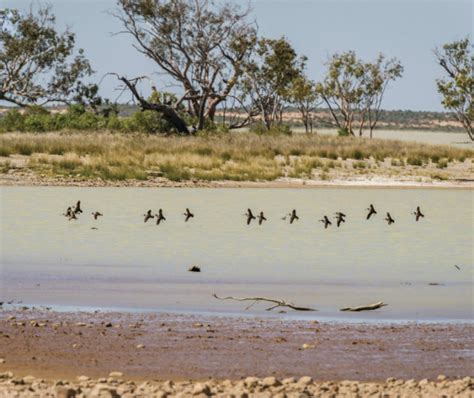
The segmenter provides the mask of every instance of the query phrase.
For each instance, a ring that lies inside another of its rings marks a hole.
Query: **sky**
[[[443,75],[433,56],[433,49],[446,43],[464,38],[469,34],[472,39],[473,4],[470,0],[252,0],[252,18],[256,20],[261,36],[273,38],[286,37],[299,53],[308,56],[308,76],[315,81],[323,79],[326,61],[332,53],[353,50],[364,60],[372,60],[381,52],[390,57],[398,57],[405,68],[404,76],[390,85],[382,108],[391,109],[441,111],[440,97],[436,90],[435,79]],[[154,79],[158,88],[163,88],[169,84],[152,62],[147,59],[133,48],[131,38],[124,35],[112,35],[121,30],[120,23],[109,13],[116,8],[116,0],[50,0],[46,3],[52,5],[59,27],[69,26],[76,34],[78,46],[84,49],[96,73],[95,79],[100,81],[107,72],[115,72],[130,77],[148,75]],[[110,76],[101,80],[101,94],[113,100],[118,96],[116,80]],[[29,8],[30,0],[1,0],[1,8]],[[232,0],[247,5],[248,1]],[[121,101],[130,99],[122,96]]]

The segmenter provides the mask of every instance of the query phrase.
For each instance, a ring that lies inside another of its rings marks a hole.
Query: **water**
[[[256,296],[276,297],[317,308],[318,312],[296,314],[300,316],[349,320],[471,320],[473,313],[473,190],[369,188],[255,189],[66,188],[53,187],[1,187],[1,269],[0,299],[14,299],[36,305],[186,312],[268,314],[262,304],[245,311],[245,303],[217,301],[211,295]],[[341,313],[338,308],[371,303],[381,299],[390,305],[381,310],[362,313]],[[341,209],[347,216],[347,223],[338,229],[333,226],[326,231],[318,220],[325,214],[330,215]],[[243,214],[247,207],[264,210],[268,220],[264,225],[246,226]],[[142,214],[148,209],[157,210],[162,207],[168,220],[158,227],[152,221],[144,225]],[[78,221],[68,221],[59,214],[80,198],[84,212]],[[291,226],[280,218],[294,207],[298,210],[300,220]],[[366,207],[373,202],[379,213],[374,220],[365,221]],[[419,203],[427,216],[417,224],[412,213]],[[187,206],[195,213],[195,219],[185,224],[182,213]],[[397,223],[389,227],[383,220],[386,211],[390,211]],[[89,213],[100,210],[105,216],[96,222]],[[203,272],[199,274],[186,271],[193,265],[201,266]],[[295,316],[290,310],[285,316]]]

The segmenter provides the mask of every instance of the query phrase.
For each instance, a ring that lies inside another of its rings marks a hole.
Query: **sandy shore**
[[[203,181],[196,180],[177,182],[162,178],[151,178],[145,181],[134,180],[118,181],[107,181],[100,179],[91,179],[87,180],[76,178],[40,176],[31,172],[19,172],[8,174],[0,174],[0,186],[60,186],[83,187],[144,187],[167,188],[309,188],[328,187],[393,188],[429,188],[474,189],[474,178],[462,178],[446,180],[434,180],[417,176],[364,176],[355,175],[350,178],[324,180],[316,179],[283,178],[273,181]]]

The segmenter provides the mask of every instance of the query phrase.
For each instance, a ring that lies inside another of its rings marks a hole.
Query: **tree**
[[[315,88],[315,83],[310,80],[305,76],[300,76],[292,82],[289,93],[290,95],[290,101],[300,112],[302,121],[305,127],[305,133],[313,133],[313,114],[318,104],[319,96]]]
[[[187,110],[196,122],[196,129],[201,130],[209,123],[213,123],[218,106],[227,99],[242,75],[242,65],[253,49],[256,38],[256,30],[253,24],[247,21],[248,10],[243,10],[235,4],[227,3],[218,6],[211,0],[118,0],[119,10],[115,15],[122,23],[126,33],[133,37],[136,49],[151,60],[181,88],[183,96],[179,103],[188,103]],[[180,132],[188,135],[189,131],[173,106],[163,105],[159,107],[149,103],[137,94],[136,85],[124,77],[120,77],[144,109],[154,109],[170,119]]]
[[[25,15],[14,9],[6,9],[1,11],[0,16],[0,99],[22,107],[35,104],[43,105],[49,102],[57,102],[70,103],[80,90],[86,86],[82,83],[83,78],[92,74],[91,66],[85,57],[82,49],[75,51],[75,34],[66,29],[63,33],[58,33],[55,27],[55,17],[50,7],[40,7],[35,13],[32,7]]]
[[[322,83],[318,83],[316,89],[328,107],[339,130],[355,136],[353,127],[355,122],[359,123],[359,136],[362,136],[367,118],[371,137],[379,119],[381,111],[381,107],[386,90],[390,82],[402,76],[403,68],[400,62],[395,58],[386,60],[384,55],[380,54],[374,63],[361,61],[352,50],[346,53],[333,55],[328,64],[328,71]]]
[[[468,37],[465,39],[446,44],[440,49],[435,49],[435,55],[439,64],[447,75],[445,78],[436,80],[438,90],[443,98],[442,103],[445,108],[453,111],[469,135],[470,139],[474,141],[474,133],[472,127],[472,121],[474,117],[474,112],[472,103],[472,99],[474,88],[474,80],[473,73],[474,57],[471,52],[472,46]]]
[[[290,98],[291,85],[296,79],[301,78],[305,65],[306,57],[299,57],[289,42],[284,38],[274,40],[265,38],[259,40],[254,55],[245,66],[245,74],[242,84],[244,93],[250,100],[251,105],[249,109],[257,109],[262,118],[267,129],[270,130],[276,121],[282,121],[282,114],[284,109]]]
[[[317,91],[329,109],[339,130],[354,136],[353,125],[356,114],[361,110],[364,91],[365,67],[362,61],[358,59],[354,51],[350,51],[342,54],[334,54],[330,59],[328,63],[328,70],[326,76],[323,81],[317,84]]]
[[[365,63],[365,79],[363,97],[363,105],[359,133],[361,137],[367,116],[370,135],[371,139],[373,136],[373,132],[379,120],[381,112],[381,107],[385,92],[390,82],[402,76],[404,69],[399,60],[395,58],[386,60],[384,55],[380,54],[374,63]]]

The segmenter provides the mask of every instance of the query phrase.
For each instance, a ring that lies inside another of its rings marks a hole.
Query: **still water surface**
[[[55,306],[215,313],[242,313],[246,305],[242,303],[216,301],[211,295],[258,296],[276,297],[317,308],[318,312],[297,315],[315,318],[335,318],[347,320],[471,320],[473,315],[473,212],[474,190],[351,188],[278,189],[202,189],[1,187],[1,236],[0,299],[16,299],[31,304]],[[379,300],[387,302],[390,306],[378,311],[357,314],[339,313],[338,308],[371,303]],[[319,220],[325,214],[332,216],[335,211],[344,211],[348,222],[338,229],[334,226],[325,231]],[[243,214],[247,207],[264,211],[268,221],[263,225],[246,225]],[[142,214],[148,209],[158,210],[161,206],[168,220],[158,227],[152,221],[144,225]],[[61,214],[78,199],[82,200],[83,214],[78,221],[67,221]],[[294,208],[298,210],[301,219],[291,226],[280,218]],[[379,213],[372,221],[365,221],[366,207],[373,202]],[[412,213],[419,203],[427,217],[417,224]],[[182,213],[187,206],[195,213],[195,219],[185,224]],[[389,227],[383,220],[386,211],[390,211],[397,223]],[[264,305],[258,305],[245,312],[251,314],[266,314]],[[193,265],[201,266],[203,272],[197,275],[186,270]],[[105,216],[96,222],[89,213],[100,210]]]

